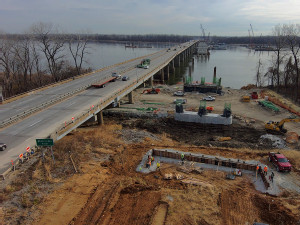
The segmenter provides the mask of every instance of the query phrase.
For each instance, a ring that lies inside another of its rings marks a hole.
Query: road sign
[[[53,146],[54,144],[53,139],[36,139],[36,142],[37,146]]]

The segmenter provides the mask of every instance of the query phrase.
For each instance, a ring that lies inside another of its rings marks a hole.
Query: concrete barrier
[[[234,168],[247,170],[251,171],[255,171],[256,170],[256,166],[257,165],[244,162],[245,161],[241,162],[238,160],[234,161],[233,159],[228,159],[217,157],[219,158],[212,156],[211,157],[205,156],[200,156],[196,154],[188,153],[189,154],[184,153],[185,155],[185,160],[215,165]],[[157,156],[176,159],[181,159],[181,154],[184,152],[177,152],[165,150],[152,149],[152,155]]]

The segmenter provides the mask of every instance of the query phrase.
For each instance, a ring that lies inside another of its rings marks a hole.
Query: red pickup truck
[[[292,168],[292,166],[289,161],[283,154],[279,153],[269,152],[269,161],[272,162],[278,172],[281,171],[285,171],[290,172]]]

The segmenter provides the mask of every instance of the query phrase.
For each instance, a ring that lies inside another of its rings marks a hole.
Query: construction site
[[[179,224],[204,225],[277,224],[293,225],[300,224],[300,145],[299,140],[300,128],[299,117],[300,107],[268,89],[253,89],[249,86],[239,89],[222,88],[222,95],[215,93],[201,93],[190,90],[185,92],[180,84],[171,86],[165,85],[136,89],[134,95],[134,104],[129,104],[127,98],[122,99],[119,107],[109,109],[104,112],[104,124],[99,125],[95,122],[86,123],[56,143],[53,148],[55,164],[48,150],[44,159],[38,149],[32,157],[16,167],[1,183],[0,206],[0,224],[131,224],[171,225]],[[291,172],[281,172],[275,164],[269,161],[269,152],[282,153],[292,166]],[[264,168],[267,165],[266,175],[259,167]],[[173,96],[177,92],[182,96]]]

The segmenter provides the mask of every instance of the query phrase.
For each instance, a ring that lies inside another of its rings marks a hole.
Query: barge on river
[[[206,83],[205,81],[205,77],[201,77],[201,82],[195,81],[197,82],[193,82],[191,76],[187,76],[185,79],[184,84],[184,92],[191,92],[195,91],[201,93],[206,93],[210,92],[213,93],[222,94],[221,78],[217,78],[216,75],[216,66],[214,69],[213,82],[211,83]]]

